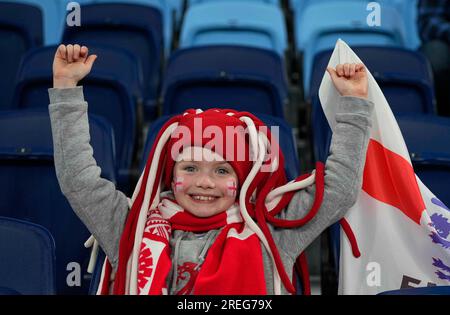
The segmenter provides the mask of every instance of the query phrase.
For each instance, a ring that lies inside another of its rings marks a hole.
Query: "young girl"
[[[100,177],[100,170],[93,158],[89,138],[87,107],[81,87],[76,84],[89,73],[97,56],[88,54],[88,48],[77,45],[61,45],[56,52],[53,66],[54,88],[49,89],[50,103],[49,108],[52,126],[56,172],[62,191],[77,214],[97,240],[107,256],[102,275],[100,294],[286,294],[295,292],[292,271],[296,259],[323,230],[343,217],[348,209],[354,204],[361,186],[373,104],[367,100],[367,76],[363,64],[346,64],[327,69],[336,88],[342,96],[337,106],[336,124],[326,165],[317,163],[315,172],[287,183],[283,167],[284,161],[276,140],[259,119],[249,113],[223,109],[189,110],[170,119],[157,136],[143,173],[130,200],[110,182]]]

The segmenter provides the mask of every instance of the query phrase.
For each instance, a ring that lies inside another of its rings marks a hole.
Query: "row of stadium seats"
[[[242,61],[239,66],[226,64],[227,58],[223,58],[220,49],[214,49],[209,46],[209,50],[181,50],[173,55],[164,74],[164,79],[161,79],[159,46],[161,29],[157,22],[157,11],[149,7],[133,6],[96,4],[83,8],[83,28],[67,28],[64,34],[64,42],[96,42],[106,46],[97,52],[105,62],[99,62],[94,71],[102,73],[91,74],[87,82],[97,81],[97,85],[106,81],[115,88],[115,97],[96,97],[99,101],[111,100],[116,110],[100,110],[99,115],[105,115],[112,122],[116,132],[120,168],[126,170],[131,164],[134,143],[139,143],[139,132],[135,132],[136,128],[140,130],[140,116],[132,113],[140,113],[143,109],[145,118],[149,120],[156,118],[156,105],[161,81],[164,114],[180,111],[187,107],[203,104],[214,106],[233,103],[236,107],[241,108],[241,104],[260,104],[258,109],[245,107],[249,110],[282,116],[287,91],[283,70],[283,60],[273,56],[272,69],[262,69],[247,67],[246,60],[254,60],[263,63],[262,56],[256,58],[256,53],[247,54],[247,58],[233,54],[234,63],[238,60]],[[4,77],[7,94],[14,89],[8,89],[8,85],[16,87],[12,102],[12,108],[19,108],[41,106],[47,98],[45,88],[51,86],[51,76],[50,67],[52,56],[51,50],[57,47],[34,50],[25,56],[19,69],[16,82]],[[224,83],[218,83],[218,88],[207,91],[192,86],[192,82],[199,79],[203,72],[203,80],[213,80],[242,85],[242,77],[248,77],[244,81],[249,82],[248,78],[257,76],[260,82],[264,76],[267,85],[272,84],[273,93],[263,93],[256,91],[250,97],[248,88],[241,90],[239,95],[245,94],[248,98],[238,100],[229,93],[214,97]],[[227,42],[250,43],[252,31],[243,26],[236,36],[236,31],[241,25],[233,25],[233,38],[222,38],[225,36],[212,36]],[[211,12],[223,5],[245,5],[239,2],[201,1],[209,3],[196,3],[189,12],[206,7]],[[283,24],[278,18],[278,33],[275,27],[265,33],[270,38],[277,38],[277,34],[283,34]],[[132,65],[133,56],[124,56],[116,51],[110,53],[106,45],[121,49],[126,48],[134,57],[136,65]],[[278,7],[265,3],[253,3],[259,1],[248,1],[247,5],[258,5],[266,10]],[[88,92],[89,99],[96,103],[95,95],[102,95],[97,89],[92,89],[93,93]],[[134,31],[138,23],[148,36],[137,35]],[[266,17],[261,27],[268,27],[270,18]],[[189,87],[189,90],[178,88],[180,81]],[[204,26],[202,31],[193,29],[191,33],[205,34]],[[127,19],[127,15],[120,13],[128,11],[134,19]],[[324,71],[316,70],[313,74],[321,76]],[[210,24],[210,31],[215,35],[215,26]],[[146,17],[151,17],[152,23],[144,23]],[[123,105],[114,104],[115,100],[122,100]],[[271,96],[277,94],[272,102],[267,99]],[[183,80],[176,79],[172,76],[183,76]],[[116,24],[121,25],[120,32],[115,28]],[[17,52],[13,51],[10,55],[21,56]],[[104,14],[106,21],[98,22]],[[138,67],[137,74],[130,70]],[[194,41],[190,45],[203,45]],[[271,49],[280,52],[276,45]],[[111,27],[108,32],[103,27]],[[148,62],[151,60],[159,60],[158,62]],[[216,61],[223,60],[223,65]],[[38,71],[39,65],[44,70]],[[214,69],[210,68],[214,61]],[[123,143],[129,144],[127,149]],[[124,170],[123,176],[128,176]],[[134,45],[129,42],[133,39]],[[255,45],[262,44],[256,41]],[[181,61],[186,62],[184,66]]]
[[[72,11],[73,7],[67,5],[74,1],[69,0],[3,0],[0,2],[8,2],[20,5],[25,4],[35,6],[40,9],[42,17],[34,16],[27,20],[25,20],[30,27],[38,27],[35,31],[44,28],[44,45],[52,45],[60,43],[66,20],[67,13]],[[160,12],[160,19],[163,23],[165,40],[165,47],[170,48],[172,33],[181,20],[183,10],[184,0],[94,0],[78,0],[74,2],[82,5],[104,3],[125,3],[140,4],[153,7]]]
[[[297,50],[303,54],[303,82],[305,93],[309,95],[311,75],[313,71],[313,63],[315,55],[321,51],[333,48],[339,37],[351,46],[356,45],[365,45],[389,47],[401,47],[415,50],[419,45],[419,41],[416,23],[416,1],[386,0],[376,2],[380,7],[380,23],[373,25],[368,23],[368,16],[371,11],[367,1],[351,0],[339,1],[335,0],[327,1],[292,0],[295,17],[296,43]]]
[[[380,4],[382,24],[387,23],[391,25],[398,25],[394,32],[400,32],[406,46],[411,49],[416,49],[420,44],[420,40],[417,25],[417,5],[418,1],[414,0],[409,1],[401,0],[382,0],[369,4],[372,1],[348,0],[289,0],[290,10],[294,11],[295,19],[295,29],[302,30],[300,24],[308,29],[305,33],[301,32],[297,33],[298,39],[297,46],[305,48],[303,44],[307,42],[309,35],[315,29],[317,24],[326,24],[318,28],[318,34],[322,33],[324,34],[328,31],[336,32],[337,28],[342,27],[344,31],[351,31],[353,28],[356,33],[360,31],[372,32],[366,22],[368,14],[379,4]],[[334,28],[328,18],[340,16]],[[311,25],[303,22],[304,17],[313,23]],[[350,17],[346,22],[343,18],[344,16]],[[388,21],[383,20],[386,13]],[[397,22],[391,19],[396,16]],[[319,12],[321,8],[326,11]],[[386,30],[384,25],[382,31]]]
[[[183,20],[179,42],[180,48],[220,44],[233,44],[257,47],[276,51],[282,59],[291,44],[289,40],[283,9],[274,1],[189,1],[189,8],[184,16],[182,1],[158,1],[152,0],[130,1],[112,1],[88,0],[82,1],[82,25],[78,27],[63,27],[61,21],[67,12],[64,8],[65,1],[47,0],[49,1],[35,1],[44,11],[45,25],[49,23],[46,19],[51,17],[60,22],[53,24],[50,31],[60,30],[61,34],[58,40],[44,43],[62,43],[106,44],[131,50],[140,61],[144,78],[151,97],[155,100],[160,72],[160,64],[164,61],[160,52],[165,47],[166,57],[177,27],[168,28],[166,23],[177,25]],[[410,38],[414,33],[417,38],[417,32],[405,29],[414,18],[415,1],[398,0],[393,2],[382,2],[383,23],[379,26],[369,26],[366,21],[368,13],[365,1],[351,0],[340,1],[292,1],[292,9],[294,13],[295,49],[302,54],[302,71],[305,95],[309,95],[309,87],[314,57],[320,51],[332,48],[339,36],[351,45],[375,45],[414,48],[419,44]],[[34,42],[14,48],[14,41],[10,42],[10,54],[17,60],[10,63],[11,75],[14,76],[14,66],[17,66],[23,51],[42,44],[42,34],[37,34],[42,27],[42,18],[37,7],[28,10],[17,2],[8,6],[3,3],[5,15],[3,23],[10,24],[25,34],[33,34]],[[28,15],[23,19],[13,19],[12,11]],[[174,12],[176,23],[167,17],[167,12]],[[11,90],[13,82],[9,81],[6,91]],[[48,9],[56,6],[56,2],[60,9]],[[57,11],[61,17],[54,18]]]
[[[436,114],[436,103],[433,84],[433,77],[431,67],[428,61],[423,54],[409,49],[394,47],[368,46],[351,46],[353,51],[363,60],[365,65],[372,74],[382,90],[394,114]],[[333,50],[325,50],[316,55],[314,61],[314,70],[311,82],[311,96],[313,103],[317,100],[317,96],[321,82]]]

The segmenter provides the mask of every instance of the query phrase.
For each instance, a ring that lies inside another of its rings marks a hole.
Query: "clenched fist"
[[[91,71],[93,64],[97,57],[96,55],[88,55],[88,48],[85,46],[79,47],[81,46],[76,44],[74,45],[60,45],[55,54],[53,65],[53,88],[67,88],[76,87],[77,83],[87,75]]]
[[[346,63],[337,65],[335,69],[328,67],[327,71],[330,75],[334,85],[338,91],[342,96],[351,96],[363,98],[367,99],[368,95],[368,80],[365,66],[361,63]]]

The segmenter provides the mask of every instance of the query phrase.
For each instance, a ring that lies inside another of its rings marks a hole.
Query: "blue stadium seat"
[[[282,59],[275,53],[265,49],[237,46],[209,46],[207,47],[196,47],[179,50],[173,54],[169,60],[163,86],[163,114],[172,114],[181,112],[189,108],[229,108],[256,113],[263,113],[283,118],[283,109],[287,96],[287,85],[286,76]]]
[[[406,31],[406,47],[415,50],[420,46],[420,39],[418,31],[417,20],[417,16],[418,12],[417,8],[418,4],[418,0],[379,0],[375,2],[379,2],[381,6],[381,10],[386,4],[395,8],[401,15],[402,19]],[[307,6],[313,2],[318,3],[316,2],[325,1],[330,2],[330,0],[289,0],[290,7],[295,13],[301,15],[306,6]],[[365,1],[365,5],[367,5],[371,1]],[[366,11],[366,15],[370,13],[370,11]],[[352,0],[362,2],[364,1],[358,0]]]
[[[418,0],[394,0],[399,8],[399,9],[402,14],[405,25],[405,29],[407,30],[406,35],[406,47],[410,49],[415,50],[419,48],[421,44],[421,41],[419,33],[417,20],[418,16]],[[384,1],[390,1],[386,0]]]
[[[170,45],[172,41],[172,37],[174,29],[174,25],[176,25],[181,17],[182,4],[183,0],[91,0],[90,3],[103,4],[111,3],[124,4],[137,4],[141,5],[150,6],[157,9],[161,12],[162,16],[164,32],[164,46],[167,53],[170,51]]]
[[[134,104],[139,104],[144,102],[145,94],[145,90],[143,70],[140,61],[131,53],[128,50],[104,45],[89,45],[89,54],[95,54],[99,57],[95,62],[92,73],[110,77],[112,79],[120,81],[124,84],[132,96]],[[34,79],[45,79],[46,75],[50,81],[52,72],[51,66],[53,61],[54,55],[59,46],[46,46],[28,52],[24,57],[19,69],[16,84],[21,84],[23,79],[27,79],[31,77]],[[16,95],[15,100],[20,96]],[[45,97],[48,100],[47,94]]]
[[[351,46],[358,45],[365,45],[388,46],[406,47],[407,35],[400,12],[395,7],[387,2],[382,5],[382,23],[378,26],[369,26],[367,22],[367,18],[370,12],[366,8],[367,3],[364,1],[346,0],[341,1],[319,1],[309,2],[303,8],[302,12],[295,15],[296,46],[299,51],[303,53],[303,83],[305,91],[309,90],[311,72],[313,59],[316,53],[333,48],[340,37],[343,40]]]
[[[406,143],[416,173],[424,184],[446,205],[450,207],[450,118],[431,115],[402,115],[396,117]]]
[[[86,278],[86,269],[90,255],[90,251],[84,247],[84,242],[89,238],[90,234],[83,224],[78,218],[61,192],[54,168],[52,135],[48,108],[40,110],[5,111],[0,114],[0,186],[3,192],[0,196],[0,215],[28,221],[44,226],[51,232],[56,242],[56,285],[58,294],[87,294],[90,279]],[[90,114],[90,133],[94,156],[102,172],[101,176],[114,182],[116,181],[114,152],[114,142],[111,126],[103,119]],[[76,280],[69,272],[78,270],[76,265],[68,265],[76,262],[81,268],[81,286],[67,286],[66,278]]]
[[[424,55],[418,52],[403,48],[389,47],[361,46],[353,46],[352,49],[367,67],[373,75],[383,92],[391,108],[395,114],[408,113],[435,113],[436,109],[432,74],[430,64]],[[311,77],[311,87],[309,95],[313,99],[317,94],[333,50],[327,50],[317,54],[314,60]]]
[[[253,1],[214,1],[195,5],[189,8],[186,13],[181,32],[180,43],[181,48],[197,46],[225,44],[251,46],[268,49],[276,52],[283,57],[287,46],[287,37],[285,23],[283,13],[279,7]]]
[[[11,2],[24,4],[33,5],[41,9],[43,15],[44,35],[44,45],[54,45],[60,43],[63,30],[66,19],[66,14],[71,11],[67,11],[67,5],[73,0],[2,0],[2,2]],[[75,2],[81,5],[92,1],[94,0],[78,0]]]
[[[150,119],[156,117],[156,104],[160,75],[163,46],[163,25],[161,13],[159,9],[151,6],[134,4],[102,3],[82,6],[82,25],[79,27],[67,27],[64,32],[63,37],[63,43],[68,44],[72,44],[76,43],[88,46],[101,44],[128,50],[135,55],[142,65],[144,77],[145,88],[147,92],[146,97],[145,115]]]
[[[117,150],[118,183],[121,188],[125,189],[128,184],[129,170],[132,164],[137,135],[136,120],[136,105],[133,100],[133,93],[139,93],[139,79],[137,71],[136,61],[131,55],[119,50],[95,46],[92,52],[98,52],[99,56],[91,72],[80,84],[84,86],[85,99],[89,104],[89,113],[95,114],[105,118],[111,123],[114,129],[115,142]],[[57,46],[48,46],[29,52],[24,58],[18,73],[18,79],[13,104],[16,109],[42,107],[46,108],[49,102],[48,95],[48,88],[52,87],[52,62]]]
[[[297,148],[292,129],[284,120],[278,117],[262,114],[258,114],[257,117],[261,119],[266,125],[270,127],[272,126],[279,127],[279,131],[278,138],[280,142],[281,149],[284,155],[285,161],[285,167],[288,180],[291,180],[299,176],[300,172]],[[148,131],[140,167],[143,170],[154,141],[158,133],[164,124],[169,118],[171,116],[165,115],[152,122]]]
[[[99,58],[95,61],[95,65],[92,71],[108,75],[112,78],[119,80],[124,84],[131,93],[135,104],[140,105],[145,105],[145,100],[148,98],[145,86],[143,70],[140,60],[136,58],[136,56],[125,49],[103,45],[89,45],[89,54],[96,54]],[[56,45],[54,48],[48,48],[51,52],[51,49],[56,49]]]
[[[14,3],[0,3],[0,50],[2,53],[2,57],[0,60],[0,67],[2,70],[2,75],[0,78],[0,110],[7,109],[11,106],[12,96],[12,92],[14,88],[14,80],[21,58],[25,52],[35,47],[42,45],[43,39],[42,13],[38,7],[29,5]]]
[[[27,222],[10,218],[0,217],[0,251],[1,255],[0,264],[0,295],[47,295],[56,293],[55,280],[55,242],[50,232],[42,226]],[[14,204],[9,206],[15,208]]]
[[[42,17],[41,18],[41,22],[39,22],[43,24],[43,30],[44,44],[55,44],[59,42],[61,34],[63,27],[63,22],[62,17],[65,12],[65,8],[62,7],[62,1],[58,0],[2,0],[2,2],[12,2],[19,5],[19,4],[30,5],[37,7],[41,10]],[[22,21],[29,23],[29,20],[25,19]],[[16,17],[16,15],[12,15],[12,17]]]

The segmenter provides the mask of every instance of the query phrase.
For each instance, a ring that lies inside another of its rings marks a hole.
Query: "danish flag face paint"
[[[227,192],[229,197],[236,197],[237,193],[237,186],[235,181],[233,180],[231,180],[227,182]]]
[[[184,178],[180,176],[179,176],[175,178],[174,185],[175,192],[180,192],[184,190]]]

